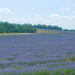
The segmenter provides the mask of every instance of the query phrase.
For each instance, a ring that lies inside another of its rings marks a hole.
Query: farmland
[[[75,61],[74,63],[75,59],[75,32],[58,31],[58,34],[55,30],[56,33],[46,33],[48,32],[44,33],[45,32],[40,33],[28,34],[8,35],[0,35],[0,75],[59,75],[57,74],[62,75],[75,75]]]

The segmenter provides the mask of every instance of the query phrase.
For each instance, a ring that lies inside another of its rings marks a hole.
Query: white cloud
[[[49,18],[50,22],[48,23],[51,23],[53,26],[54,24],[59,26],[63,28],[71,29],[75,29],[75,16],[67,16],[55,14],[53,14],[49,16]],[[56,16],[57,16],[57,17],[56,18]]]
[[[60,8],[64,10],[64,8],[62,7]]]
[[[0,21],[4,21],[8,18],[5,18],[1,16],[0,17]]]
[[[35,20],[39,21],[38,22],[38,23],[43,21],[43,19],[41,15],[39,14],[35,14]]]
[[[13,17],[14,18],[10,18],[9,22],[10,20],[10,22],[19,23],[21,22],[22,24],[26,19],[25,18],[21,18]]]
[[[22,18],[18,17],[14,17],[9,19],[8,18],[8,22],[13,23],[19,23],[21,24],[25,23],[29,23],[33,21],[33,19],[31,18],[26,18],[20,17]]]
[[[20,18],[15,17],[10,19],[14,20],[25,20],[25,18],[21,18]]]
[[[70,17],[61,15],[61,18],[68,19],[70,19]]]
[[[41,15],[39,14],[35,14],[36,17],[41,17]]]
[[[74,7],[75,9],[75,5],[74,3]]]
[[[50,15],[50,17],[59,17],[61,16],[57,14],[54,14]]]
[[[70,7],[66,7],[65,10],[68,10],[69,8]]]
[[[0,8],[0,13],[7,14],[9,14],[14,13],[12,11],[6,8]]]
[[[74,13],[75,13],[75,11],[71,12]]]
[[[3,21],[7,21],[11,23],[22,23],[20,24],[27,23],[36,24],[40,23],[41,24],[52,25],[56,25],[61,27],[65,29],[65,28],[70,29],[75,29],[75,16],[67,16],[56,14],[52,14],[48,17],[44,17],[40,16],[42,17],[36,17],[35,14],[33,18],[29,17],[30,18],[20,17],[15,17],[11,18],[13,17],[9,17],[5,18],[7,17],[1,17],[0,15],[0,20]]]
[[[75,16],[67,16],[55,14],[50,15],[49,17],[57,18],[61,19],[59,18],[64,19],[62,18],[66,19],[70,19],[75,18]]]
[[[62,7],[60,8],[63,10],[68,10],[70,8],[68,7],[64,8]]]

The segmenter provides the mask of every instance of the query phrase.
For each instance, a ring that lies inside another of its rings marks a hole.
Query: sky
[[[8,21],[6,22],[13,23],[21,23],[19,24],[29,23],[34,25],[35,24],[43,24],[55,26],[54,25],[64,28],[62,29],[75,29],[75,0],[0,0],[0,21],[4,22]]]

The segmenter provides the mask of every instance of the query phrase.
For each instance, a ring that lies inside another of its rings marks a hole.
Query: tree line
[[[34,33],[38,30],[35,28],[34,28],[31,26],[24,24],[18,24],[5,22],[0,22],[0,33]]]
[[[58,30],[62,30],[62,28],[55,25],[54,26],[50,25],[41,24],[43,25],[39,24],[36,24],[38,25],[33,25],[34,28],[38,28],[47,29]]]
[[[74,29],[68,30],[70,29],[64,29],[64,31],[68,31],[75,32],[75,30]]]
[[[36,28],[49,29],[58,30],[62,30],[62,28],[55,25],[54,26],[50,25],[40,24],[35,24],[33,25],[28,23],[20,24],[12,23],[4,22],[0,22],[0,33],[15,33],[13,32],[18,33],[36,33],[37,29]]]

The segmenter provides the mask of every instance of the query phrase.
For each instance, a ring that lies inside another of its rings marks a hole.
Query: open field
[[[31,33],[0,33],[0,35],[14,35],[25,34],[33,34]]]
[[[37,32],[35,33],[58,33],[58,32],[45,30],[37,29]],[[25,34],[34,34],[32,33],[0,33],[0,35],[14,35]]]
[[[49,29],[45,30],[37,29],[37,32],[35,33],[57,33],[59,32],[51,31],[47,30]]]
[[[58,33],[42,33],[44,32],[37,34],[32,34],[28,35],[30,34],[24,35],[26,34],[13,35],[3,36],[5,35],[0,36],[0,75],[75,75],[75,61],[74,63],[75,59],[75,33],[68,32],[64,33],[66,32],[60,33],[62,32]]]

